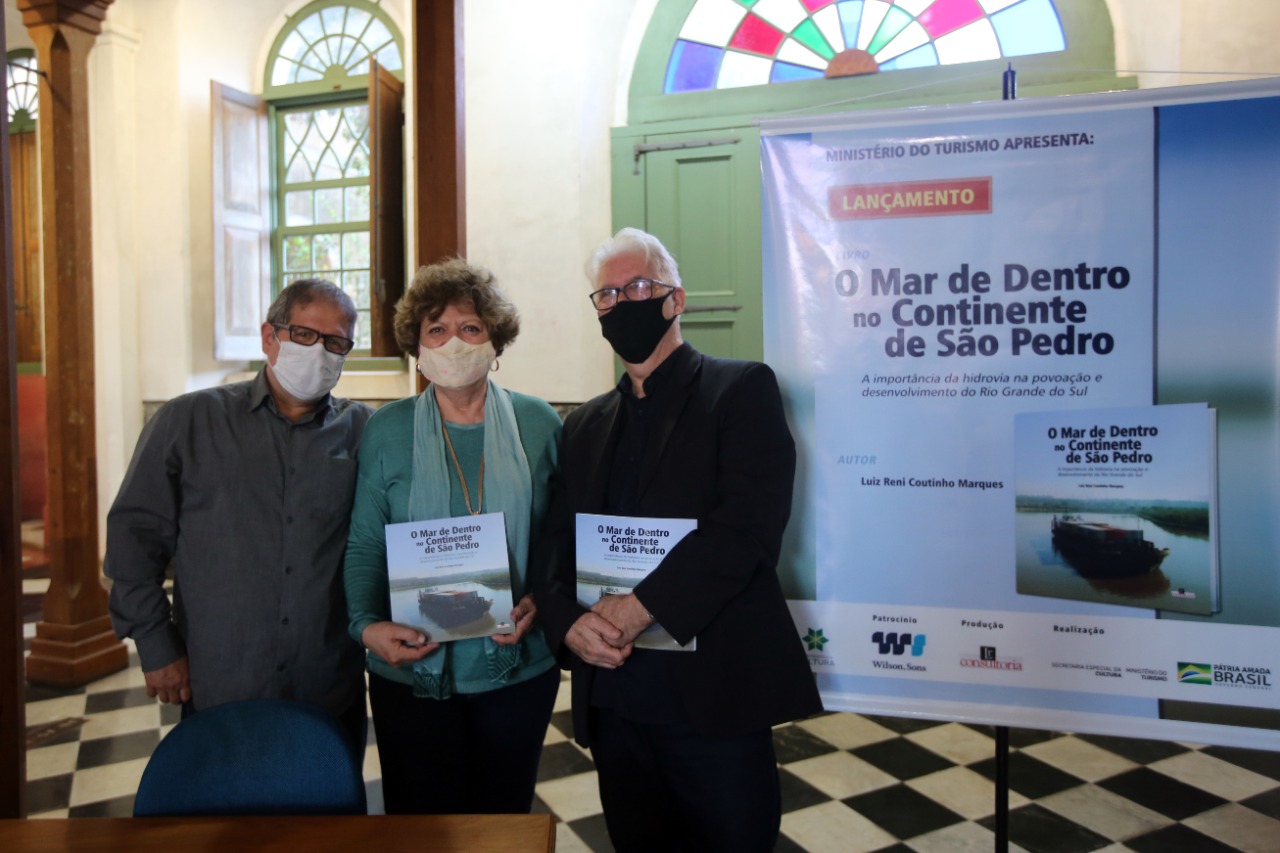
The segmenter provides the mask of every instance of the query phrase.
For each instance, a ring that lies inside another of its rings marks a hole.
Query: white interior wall
[[[589,253],[611,234],[609,130],[613,115],[620,45],[630,23],[635,0],[555,0],[556,14],[548,15],[543,5],[519,0],[471,0],[465,5],[467,209],[469,259],[491,268],[521,313],[521,334],[503,358],[497,380],[511,388],[560,402],[580,402],[610,387],[613,358],[590,307],[584,264]]]
[[[34,44],[22,22],[22,17],[16,6],[16,0],[4,0],[5,20],[6,50],[12,50],[20,48],[34,49]]]
[[[1280,3],[1273,0],[1236,0],[1225,4],[1217,0],[1107,0],[1116,34],[1117,68],[1138,72],[1139,88],[1154,88],[1240,80],[1280,74],[1280,53],[1274,36],[1280,31]]]
[[[138,92],[136,68],[140,39],[128,15],[112,18],[96,41],[89,60],[91,162],[90,169],[92,192],[94,309],[94,364],[97,474],[100,486],[99,531],[104,530],[108,496],[118,487],[142,423],[138,297],[138,129],[136,121],[117,121],[122,116],[136,116]]]

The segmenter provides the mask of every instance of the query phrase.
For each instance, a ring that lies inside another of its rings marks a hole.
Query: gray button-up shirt
[[[293,423],[276,411],[264,370],[253,380],[190,393],[171,400],[147,423],[107,521],[106,575],[113,579],[109,607],[117,635],[135,639],[144,672],[160,668],[188,655],[193,703],[197,709],[248,698],[294,698],[318,703],[339,714],[363,696],[363,650],[349,638],[341,569],[356,475],[356,447],[371,409],[361,403],[326,397],[312,413]],[[174,572],[174,608],[162,587],[170,563]]]

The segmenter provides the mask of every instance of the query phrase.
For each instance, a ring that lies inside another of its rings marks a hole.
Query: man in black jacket
[[[566,419],[551,576],[535,594],[548,639],[563,664],[573,670],[573,715],[576,740],[593,750],[609,834],[618,850],[773,850],[780,823],[779,787],[770,726],[820,712],[821,702],[776,574],[778,552],[791,505],[796,454],[773,373],[765,364],[705,357],[682,340],[678,319],[686,301],[675,262],[656,237],[625,228],[596,251],[589,268],[602,331],[624,363],[626,372],[615,389],[584,404]],[[629,594],[606,596],[587,609],[576,600],[573,513],[696,520],[696,525]],[[636,649],[632,641],[655,621],[690,651]]]

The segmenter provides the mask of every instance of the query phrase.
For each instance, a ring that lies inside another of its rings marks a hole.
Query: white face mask
[[[486,376],[492,363],[497,357],[492,343],[488,341],[478,344],[468,344],[456,335],[440,347],[430,348],[423,345],[419,347],[419,371],[432,383],[446,389],[456,389],[470,386]]]
[[[319,342],[311,346],[305,346],[289,341],[280,341],[276,363],[272,367],[272,374],[285,391],[298,400],[308,402],[320,399],[335,386],[341,374],[345,357],[329,351]]]

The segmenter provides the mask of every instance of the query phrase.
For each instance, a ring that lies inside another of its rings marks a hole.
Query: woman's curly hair
[[[434,321],[452,304],[471,308],[487,330],[496,354],[500,356],[507,345],[515,339],[519,331],[519,316],[514,306],[497,286],[494,275],[486,268],[473,265],[459,257],[419,268],[406,292],[397,304],[393,324],[397,345],[407,354],[416,357],[419,349],[421,325],[424,319]]]

